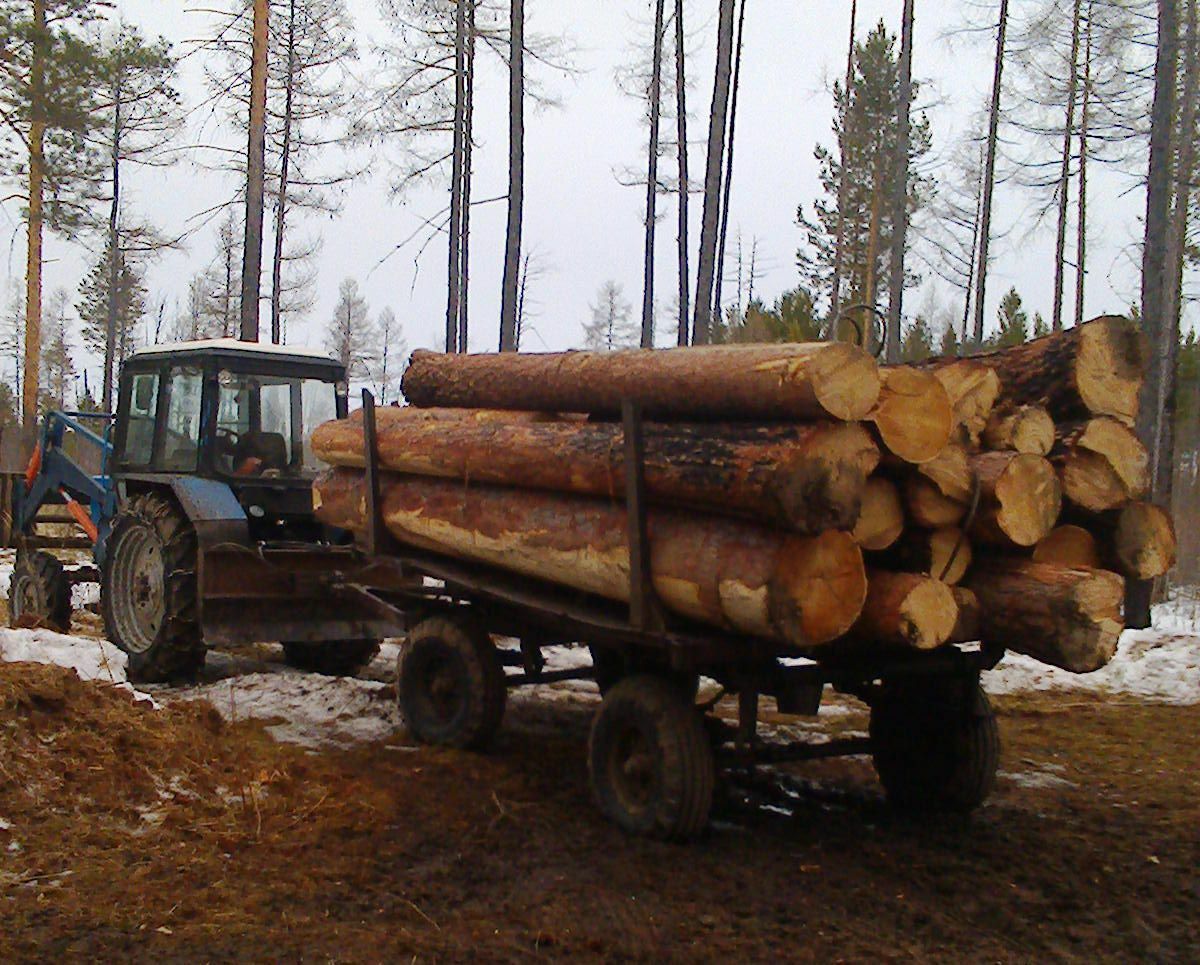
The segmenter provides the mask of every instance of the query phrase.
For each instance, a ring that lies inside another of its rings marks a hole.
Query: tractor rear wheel
[[[109,639],[128,655],[128,676],[136,682],[158,682],[195,677],[203,665],[205,652],[198,620],[196,572],[197,538],[191,523],[171,499],[156,492],[134,496],[115,518],[102,571],[102,610]]]
[[[10,627],[45,627],[64,634],[70,632],[71,612],[71,583],[60,560],[45,551],[19,552],[9,585],[9,605]]]
[[[354,676],[366,667],[380,651],[380,642],[377,638],[331,642],[283,642],[285,663],[300,670],[331,676]]]

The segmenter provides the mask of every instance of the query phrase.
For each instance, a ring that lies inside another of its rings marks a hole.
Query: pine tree
[[[934,353],[934,334],[930,324],[923,315],[918,315],[906,328],[900,349],[900,357],[902,362],[915,362],[930,358]],[[947,331],[953,331],[951,326]]]
[[[1002,298],[997,312],[998,330],[989,343],[995,348],[1004,348],[1022,344],[1029,339],[1028,315],[1023,306],[1022,298],[1014,286]]]
[[[797,219],[807,235],[807,244],[796,256],[806,287],[815,292],[830,291],[837,255],[840,186],[843,206],[840,299],[842,305],[878,305],[887,293],[886,264],[893,231],[887,201],[895,187],[897,145],[900,139],[898,115],[900,78],[893,36],[881,21],[863,42],[856,45],[853,88],[848,99],[840,81],[834,84],[836,152],[819,145],[816,151],[824,197],[814,204],[811,218],[801,206]],[[929,181],[918,173],[918,163],[930,150],[931,138],[928,119],[923,114],[910,119],[908,192],[910,217],[927,202],[930,192]],[[920,85],[913,83],[913,97]]]
[[[42,353],[42,379],[46,395],[57,410],[66,408],[74,378],[76,374],[67,323],[70,297],[66,290],[58,288],[47,302],[45,344]]]
[[[585,348],[595,351],[610,351],[637,345],[640,338],[640,326],[631,321],[632,306],[623,296],[623,287],[616,282],[609,280],[604,283],[599,290],[596,301],[591,307],[592,317],[590,322],[584,325]]]
[[[386,404],[399,398],[399,388],[404,366],[406,345],[401,326],[393,310],[386,306],[380,313],[373,332],[373,344],[369,360],[370,376],[374,383],[379,404]]]
[[[114,294],[111,283],[114,252],[108,244],[79,287],[76,310],[81,320],[83,341],[87,348],[97,356],[103,358],[109,339],[110,298],[115,303],[116,317],[114,349],[115,369],[126,359],[135,346],[133,335],[136,326],[145,315],[145,291],[141,268],[121,250],[116,255],[118,283]]]
[[[351,278],[345,278],[339,288],[339,299],[329,323],[326,335],[326,348],[346,369],[348,378],[354,379],[369,377],[369,363],[371,356],[371,336],[368,304],[361,294],[357,281]]]

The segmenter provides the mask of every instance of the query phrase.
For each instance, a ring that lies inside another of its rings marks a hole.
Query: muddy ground
[[[1083,695],[1000,698],[1004,774],[991,801],[972,818],[919,824],[888,812],[867,761],[822,762],[795,769],[790,792],[730,793],[707,836],[687,846],[626,838],[600,818],[590,802],[584,756],[593,699],[562,691],[512,701],[499,744],[487,756],[412,747],[403,732],[375,745],[315,752],[273,742],[259,723],[225,724],[207,705],[172,702],[157,710],[56,668],[0,664],[0,959],[263,960],[506,960],[531,957],[619,960],[742,960],[1193,961],[1200,959],[1200,707],[1172,707]],[[846,704],[821,724],[829,734],[862,731],[867,721],[860,707]]]

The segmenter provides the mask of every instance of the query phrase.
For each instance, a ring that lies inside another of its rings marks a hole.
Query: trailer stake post
[[[392,542],[384,524],[382,507],[380,473],[376,421],[376,408],[374,395],[365,387],[362,392],[366,496],[366,528],[364,548],[367,555],[374,556],[387,551],[391,547]]]
[[[653,589],[647,518],[644,471],[644,439],[641,406],[627,399],[622,401],[622,416],[624,443],[624,466],[627,519],[627,535],[630,559],[630,621],[635,628],[645,631],[661,631],[665,623]]]

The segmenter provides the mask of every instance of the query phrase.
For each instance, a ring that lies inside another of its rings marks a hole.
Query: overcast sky
[[[643,190],[619,185],[613,172],[626,165],[644,165],[645,137],[636,102],[620,94],[613,79],[650,4],[644,0],[527,0],[529,29],[567,36],[576,48],[573,77],[543,76],[562,106],[533,111],[527,119],[525,244],[545,269],[531,289],[531,331],[523,349],[577,347],[596,290],[608,278],[623,283],[628,301],[640,306]],[[810,203],[819,191],[813,145],[830,142],[829,80],[843,71],[849,0],[749,0],[729,232],[758,240],[762,275],[757,288],[767,300],[798,283],[794,254],[803,237],[794,220],[798,202]],[[417,265],[414,245],[396,252],[397,245],[446,204],[445,193],[431,187],[394,200],[387,190],[385,157],[348,190],[340,215],[304,222],[302,231],[323,236],[317,305],[305,322],[291,331],[290,340],[319,346],[343,277],[359,279],[373,314],[390,305],[403,323],[409,348],[438,345],[444,324],[445,238],[435,240]],[[914,72],[924,83],[918,108],[926,107],[933,128],[934,156],[946,151],[985,101],[992,73],[989,45],[951,44],[946,35],[958,24],[958,3],[918,0]],[[1093,177],[1088,315],[1125,310],[1138,291],[1130,247],[1139,235],[1143,194],[1126,178],[1102,170]],[[1015,283],[1031,309],[1049,313],[1053,263],[1053,226],[1028,234],[1029,200],[1014,188],[1001,185],[996,201],[1000,229],[1018,227],[994,247],[996,261],[989,281],[989,320],[1000,295]],[[125,191],[141,216],[170,230],[182,230],[194,214],[229,196],[233,183],[188,161],[171,170],[128,170]],[[503,202],[479,206],[472,214],[471,349],[481,351],[496,348],[505,211]],[[493,54],[480,51],[475,198],[503,195],[507,175],[506,76]],[[152,304],[165,300],[168,317],[183,302],[189,279],[212,260],[215,246],[211,227],[191,238],[186,250],[160,258],[147,271]],[[185,12],[194,0],[117,0],[118,11],[149,34],[162,34],[183,49],[208,28],[204,15]],[[702,176],[716,0],[692,0],[701,53],[692,61],[693,169]],[[49,239],[46,287],[75,289],[99,242],[75,246]],[[674,206],[667,200],[659,237],[658,288],[666,307],[674,291]],[[347,0],[364,54],[380,39],[375,0]],[[860,0],[860,36],[881,18],[897,29],[900,0]],[[5,209],[11,235],[6,268],[11,279],[24,276],[24,245],[16,208]],[[193,103],[204,94],[198,62],[186,62],[182,90]],[[929,295],[921,289],[906,294],[905,315],[917,313]],[[695,203],[693,239],[698,237],[700,205]]]

